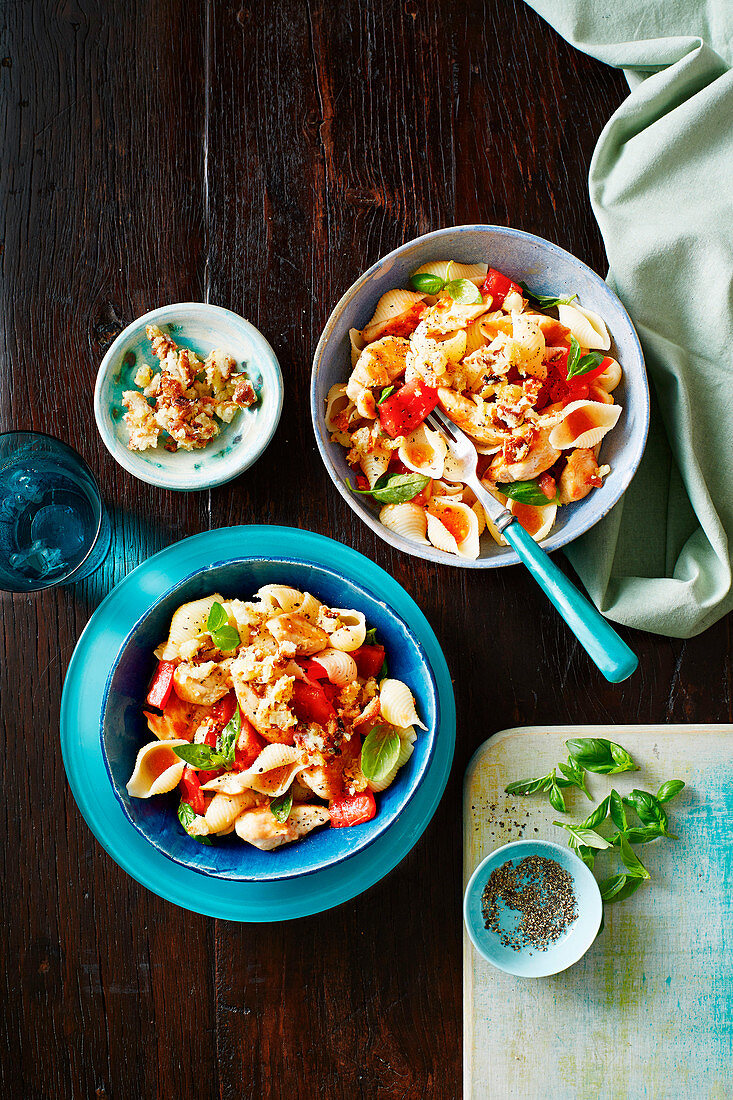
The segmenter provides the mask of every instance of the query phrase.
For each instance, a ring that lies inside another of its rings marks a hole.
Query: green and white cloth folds
[[[733,76],[733,4],[726,0],[639,0],[528,0],[531,6],[578,49],[624,71],[632,92],[603,129],[592,159],[589,176],[590,200],[604,238],[610,266],[608,280],[630,313],[642,342],[652,386],[652,427],[643,462],[627,493],[606,519],[568,549],[568,556],[600,609],[611,619],[638,628],[678,637],[690,637],[706,629],[733,606],[733,571],[730,540],[733,535]]]

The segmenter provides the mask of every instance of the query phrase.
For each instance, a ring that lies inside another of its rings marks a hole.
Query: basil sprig
[[[575,337],[571,335],[570,342],[570,350],[567,361],[566,370],[566,376],[568,380],[585,374],[593,370],[600,365],[605,356],[596,351],[589,352],[584,355],[580,355],[580,347],[579,343]]]
[[[653,826],[659,828],[663,835],[670,835],[667,830],[668,820],[665,810],[654,795],[644,791],[635,789],[623,799],[624,804],[634,810],[644,826]]]
[[[586,782],[584,769],[570,756],[566,765],[560,762],[557,766],[563,776],[567,781],[568,785],[576,787],[584,793],[588,799],[592,801],[592,797],[588,790]]]
[[[214,643],[222,652],[232,651],[238,647],[241,641],[238,631],[229,624],[228,615],[220,602],[214,602],[207,618],[207,630],[211,636]]]
[[[414,472],[407,474],[398,473],[381,475],[372,489],[360,490],[352,487],[347,478],[346,483],[350,490],[356,494],[363,495],[371,495],[379,502],[385,504],[403,503],[411,500],[421,492],[431,480],[428,476]]]
[[[572,758],[587,771],[600,774],[617,774],[628,771],[638,770],[638,767],[625,749],[616,743],[600,738],[579,738],[566,741],[566,745]]]
[[[367,736],[364,741],[361,752],[361,768],[364,775],[368,780],[379,782],[384,779],[395,766],[400,752],[400,737],[392,727],[378,725],[374,727]]]
[[[518,481],[497,486],[504,495],[520,503],[539,507],[558,502],[557,496],[550,499],[541,491],[537,480],[529,480],[527,481]]]
[[[629,843],[636,844],[642,844],[650,842],[665,836],[673,840],[672,834],[665,834],[658,825],[650,825],[652,826],[632,827],[628,827],[616,833],[609,837],[613,845],[617,847],[620,845],[621,839],[625,837]]]
[[[409,278],[414,289],[419,292],[428,294],[433,296],[439,294],[443,289],[457,304],[479,304],[482,300],[481,292],[476,284],[467,279],[459,278],[446,281],[439,276],[427,273],[416,273]]]
[[[205,835],[199,835],[191,830],[193,825],[199,817],[194,811],[191,804],[182,800],[179,805],[177,814],[179,821],[186,832],[193,839],[205,845],[211,845],[211,841],[209,837]]]
[[[567,297],[559,297],[551,295],[545,295],[534,292],[523,282],[519,282],[519,285],[525,293],[526,296],[536,303],[543,309],[548,309],[563,304],[570,304],[577,298],[577,294]]]
[[[241,728],[241,717],[238,705],[231,720],[222,731],[217,740],[216,748],[203,744],[190,744],[173,747],[174,753],[192,767],[203,770],[231,769],[235,759],[236,744]]]
[[[271,799],[269,807],[273,817],[280,823],[285,823],[288,819],[292,808],[293,800],[292,786],[287,792],[277,798]]]

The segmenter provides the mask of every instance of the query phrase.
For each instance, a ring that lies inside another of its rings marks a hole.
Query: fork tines
[[[448,435],[451,439],[455,440],[459,437],[456,425],[436,406],[431,413],[428,414],[427,419],[433,429]]]

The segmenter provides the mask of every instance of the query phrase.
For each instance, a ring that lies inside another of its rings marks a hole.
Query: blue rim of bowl
[[[228,483],[243,473],[258,460],[270,443],[280,421],[284,398],[284,387],[281,369],[276,355],[269,342],[255,326],[240,315],[224,307],[205,302],[177,302],[155,308],[135,319],[122,330],[104,355],[97,373],[94,394],[94,413],[98,431],[106,448],[115,461],[129,473],[143,482],[162,488],[180,492],[202,491]],[[271,415],[271,422],[257,447],[232,471],[221,476],[207,476],[203,470],[201,484],[192,489],[166,483],[165,475],[146,475],[143,467],[139,467],[123,453],[116,454],[110,442],[102,413],[102,386],[114,357],[132,329],[160,317],[161,313],[176,310],[181,311],[192,307],[202,309],[233,320],[243,327],[258,353],[268,359],[276,377],[277,403]]]
[[[490,852],[480,862],[471,875],[464,891],[462,909],[465,930],[473,946],[480,956],[497,969],[514,977],[535,979],[561,973],[577,963],[588,951],[597,937],[603,914],[603,906],[599,887],[594,875],[578,856],[569,849],[555,842],[537,838],[537,840],[526,839],[509,842]],[[550,848],[558,852],[564,859],[568,859],[575,868],[575,874],[583,878],[594,887],[600,904],[597,924],[592,937],[578,954],[572,957],[559,969],[536,974],[517,974],[513,969],[503,966],[494,958],[488,955],[474,934],[472,922],[469,918],[469,897],[475,882],[482,874],[487,864],[501,854],[518,848],[531,849],[537,844],[541,844],[543,848]]]
[[[425,554],[422,548],[391,531],[391,541],[386,539],[384,525],[365,507],[361,509],[343,482],[331,460],[331,443],[321,430],[324,425],[324,410],[319,408],[316,382],[321,359],[340,314],[372,276],[387,263],[401,255],[408,248],[458,232],[485,231],[512,238],[518,237],[547,249],[581,266],[593,280],[613,296],[628,322],[642,369],[641,375],[646,395],[643,430],[640,434],[635,454],[625,473],[620,476],[612,499],[598,515],[590,519],[571,536],[564,536],[562,531],[541,543],[545,552],[552,552],[570,544],[587,532],[609,513],[622,497],[636,473],[645,449],[650,426],[650,397],[644,357],[636,329],[627,311],[614,291],[593,269],[565,249],[534,234],[508,227],[485,224],[469,224],[442,228],[409,240],[379,259],[351,285],[341,297],[330,314],[317,345],[312,364],[310,403],[313,427],[317,445],[328,474],[342,497],[363,521],[381,538],[398,549],[424,560],[466,569],[497,568],[521,563],[514,550],[497,548],[499,552],[489,557],[468,560],[430,548],[435,552]]]
[[[117,651],[105,682],[99,721],[99,737],[102,756],[114,795],[127,819],[143,838],[171,861],[204,876],[216,879],[222,878],[213,870],[195,866],[183,859],[178,859],[148,836],[131,817],[116,787],[104,744],[104,722],[111,684],[121,658],[136,631],[161,602],[195,579],[220,566],[260,562],[275,563],[284,565],[310,565],[338,580],[344,580],[344,575],[313,560],[278,557],[245,556],[213,562],[190,574],[162,593],[151,607],[137,619]],[[414,781],[409,795],[391,818],[375,828],[364,842],[319,866],[286,874],[233,877],[228,875],[228,881],[247,882],[282,881],[317,873],[325,868],[338,865],[358,852],[365,850],[388,830],[396,817],[403,812],[422,784],[433,758],[441,723],[441,710],[439,693],[435,675],[422,643],[400,614],[379,595],[366,588],[362,583],[349,577],[349,583],[389,609],[402,625],[414,644],[430,682],[435,710],[435,727],[432,733],[430,748]],[[307,843],[307,836],[300,843]]]
[[[323,535],[276,526],[243,525],[193,535],[151,556],[119,581],[93,613],[78,641],[66,671],[60,709],[61,752],[66,774],[79,812],[97,841],[119,867],[143,887],[178,907],[212,917],[247,923],[279,922],[319,913],[346,903],[378,883],[398,866],[424,833],[440,802],[448,780],[455,748],[455,705],[451,679],[445,658],[434,632],[422,611],[401,585],[373,561]],[[353,856],[352,862],[299,878],[272,882],[240,882],[206,879],[164,857],[133,829],[109,787],[99,749],[98,720],[104,683],[93,664],[95,638],[115,629],[130,601],[138,608],[158,599],[156,584],[161,574],[176,575],[184,564],[187,573],[202,555],[207,559],[222,552],[205,549],[235,537],[258,548],[261,541],[276,535],[292,542],[294,535],[322,551],[321,563],[331,560],[337,547],[340,567],[344,559],[355,568],[361,568],[384,584],[393,604],[420,629],[439,690],[443,720],[438,733],[434,763],[422,787],[389,832],[372,847]]]

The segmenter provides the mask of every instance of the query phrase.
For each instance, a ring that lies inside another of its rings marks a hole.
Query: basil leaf
[[[365,643],[363,644],[370,645],[375,645],[376,643],[377,627],[372,627],[366,630]]]
[[[353,489],[347,478],[346,483],[351,491],[360,495],[372,495],[374,499],[384,504],[401,503],[411,500],[423,490],[431,480],[428,476],[415,472],[407,474],[400,474],[384,475],[378,481],[373,488],[366,490]],[[384,479],[383,484],[378,484]]]
[[[557,502],[557,497],[550,499],[540,489],[536,480],[520,481],[501,485],[499,491],[510,498],[524,504],[536,506],[543,506]]]
[[[613,846],[618,847],[623,836],[632,844],[640,844],[647,843],[665,836],[670,836],[662,831],[659,826],[654,825],[641,828],[635,827],[629,828],[614,834],[609,838]]]
[[[439,293],[445,285],[445,280],[436,275],[427,273],[418,273],[410,276],[410,281],[414,289],[419,292],[434,295]]]
[[[668,802],[679,794],[685,786],[684,782],[680,780],[670,780],[661,785],[656,795],[657,803],[663,803]]]
[[[599,774],[615,774],[631,770],[638,770],[632,759],[623,747],[602,738],[579,738],[566,741],[566,745],[571,756],[577,763],[588,771]]]
[[[519,285],[528,297],[538,304],[543,309],[555,307],[561,304],[569,304],[577,298],[577,294],[574,294],[570,297],[558,297],[550,295],[544,295],[531,291],[525,282],[520,282]]]
[[[570,846],[588,868],[593,870],[595,862],[595,854],[594,850],[586,845],[579,844],[572,837],[569,842]]]
[[[292,786],[287,792],[279,797],[271,800],[269,807],[274,818],[280,823],[286,822],[292,809],[293,799]]]
[[[623,802],[635,811],[637,815],[644,825],[657,825],[666,833],[668,821],[666,813],[655,797],[647,792],[635,789],[628,796],[624,797]]]
[[[557,766],[564,776],[569,785],[575,786],[583,792],[589,800],[593,801],[586,784],[584,769],[580,767],[571,756],[566,764],[561,763]]]
[[[207,629],[210,634],[218,630],[223,626],[228,623],[228,617],[222,604],[218,602],[214,602],[208,615],[207,622]]]
[[[567,376],[568,381],[574,377],[578,377],[588,373],[600,365],[605,357],[604,355],[596,351],[592,351],[580,357],[575,362],[571,373],[570,365],[568,363]]]
[[[181,801],[178,808],[178,817],[179,821],[188,835],[200,843],[207,845],[211,845],[211,839],[206,835],[200,835],[191,832],[191,827],[199,816],[194,811],[189,802]]]
[[[380,396],[377,402],[377,405],[381,405],[395,390],[396,387],[393,385],[382,389]]]
[[[628,837],[622,836],[619,844],[621,858],[625,866],[633,877],[638,877],[643,879],[650,878],[649,873],[643,864],[633,850],[627,838]]]
[[[236,649],[239,645],[241,640],[238,631],[228,623],[211,632],[211,636],[214,643],[222,652],[227,652]]]
[[[226,766],[225,758],[218,752],[205,744],[190,744],[173,747],[174,753],[192,767],[207,770],[212,770]]]
[[[542,777],[523,780],[512,783],[505,787],[505,793],[519,795],[529,795],[543,791],[546,783],[549,777],[545,776]]]
[[[216,750],[225,762],[224,766],[229,769],[234,762],[236,749],[236,745],[241,729],[241,718],[238,705],[237,705],[231,720],[218,736]]]
[[[549,792],[549,801],[553,808],[560,812],[567,812],[564,798],[553,776],[553,780]]]
[[[602,899],[607,903],[624,900],[634,893],[644,880],[642,878],[622,873],[598,882]]]
[[[609,812],[613,822],[619,830],[624,831],[628,829],[628,821],[624,805],[621,797],[615,789],[612,789],[609,796]]]
[[[617,774],[628,771],[638,770],[638,765],[636,765],[628,752],[619,744],[612,742],[608,742],[612,758],[614,762],[615,766],[610,774]]]
[[[387,659],[385,654],[385,657],[383,663],[377,676],[377,683],[380,684],[384,679],[388,678],[389,674]]]
[[[553,824],[568,831],[572,837],[576,839],[578,843],[601,850],[606,849],[611,847],[610,842],[591,829],[585,827],[554,821]]]
[[[362,746],[361,757],[361,767],[364,775],[368,780],[380,781],[386,777],[396,764],[400,750],[400,739],[398,733],[390,727],[384,726],[375,726],[366,737]]]
[[[610,803],[610,794],[593,810],[586,820],[582,823],[582,827],[588,829],[593,829],[607,819]]]
[[[445,284],[445,289],[449,296],[458,304],[477,304],[482,302],[482,298],[480,290],[474,283],[467,279],[459,278],[451,281]]]
[[[569,380],[577,367],[580,357],[580,345],[575,337],[571,334],[570,341],[570,348],[566,365],[566,375]]]

